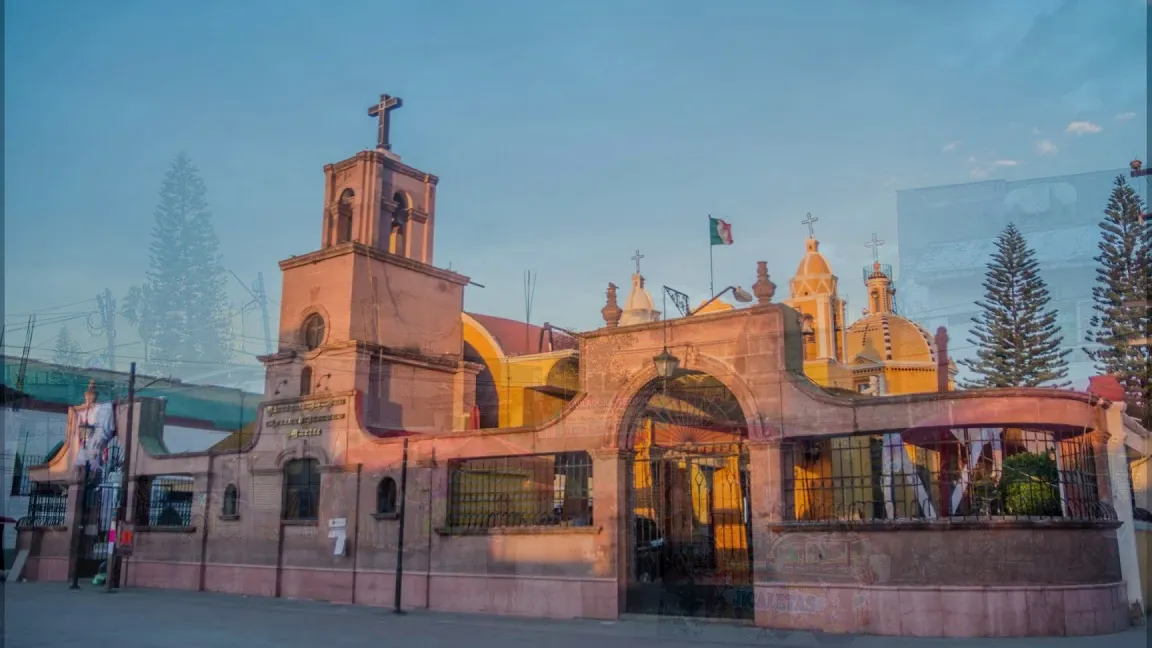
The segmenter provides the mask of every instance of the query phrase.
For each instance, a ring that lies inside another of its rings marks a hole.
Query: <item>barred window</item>
[[[139,476],[136,481],[137,485],[135,500],[135,519],[139,524],[155,527],[191,527],[194,486],[193,478],[185,475]]]
[[[457,460],[450,465],[450,482],[448,527],[459,529],[486,529],[502,527],[547,526],[589,526],[592,522],[592,462],[587,452],[568,453]]]
[[[282,513],[282,520],[317,520],[318,516],[321,482],[318,459],[295,459],[287,462],[284,467],[284,483]]]
[[[1115,519],[1115,511],[1099,500],[1099,475],[1089,433],[1084,431],[1002,428],[961,428],[803,439],[786,442],[782,450],[786,521],[851,521],[1004,516],[1026,518]]]

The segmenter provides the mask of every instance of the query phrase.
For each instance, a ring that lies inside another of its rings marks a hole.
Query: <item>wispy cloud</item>
[[[1041,129],[1040,131],[1039,127],[1034,126],[1031,130],[1031,134],[1035,136],[1037,136],[1041,134]]]
[[[894,176],[888,176],[883,180],[882,185],[885,187],[890,187],[895,186],[898,182],[898,178]]]
[[[1117,121],[1126,121],[1132,119],[1137,116],[1135,112],[1124,112],[1116,115],[1114,118]]]
[[[1042,155],[1053,155],[1057,153],[1059,149],[1055,143],[1048,139],[1041,139],[1036,144],[1037,151]]]
[[[942,151],[946,153],[952,152],[956,151],[961,143],[960,141],[953,141],[946,144],[942,147]]]
[[[1071,121],[1065,129],[1065,132],[1078,135],[1093,134],[1101,132],[1104,129],[1099,125],[1089,121]]]
[[[1011,168],[1019,165],[1019,161],[1008,159],[1000,159],[989,161],[981,161],[974,157],[969,157],[966,161],[969,165],[969,172],[971,177],[977,179],[984,179],[989,177],[994,170],[1001,168]]]

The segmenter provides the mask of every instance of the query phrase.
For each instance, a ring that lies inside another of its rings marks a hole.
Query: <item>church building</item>
[[[714,299],[675,315],[658,309],[638,266],[622,306],[614,283],[607,284],[603,302],[584,305],[604,319],[594,330],[570,331],[463,311],[468,276],[436,265],[435,233],[455,216],[437,211],[440,178],[406,163],[392,149],[388,120],[401,101],[385,94],[368,112],[378,119],[377,146],[323,167],[317,250],[280,261],[283,285],[277,349],[265,357],[265,393],[257,419],[209,451],[173,454],[155,442],[165,419],[165,401],[146,397],[115,407],[115,434],[130,458],[127,520],[113,532],[96,510],[108,498],[82,476],[98,457],[87,421],[98,396],[69,410],[67,443],[29,476],[34,482],[55,485],[65,522],[39,523],[34,511],[17,538],[29,579],[64,581],[77,571],[76,544],[86,529],[119,539],[121,560],[111,576],[124,587],[162,587],[391,607],[556,618],[617,619],[624,613],[724,619],[780,629],[913,636],[1101,635],[1125,629],[1143,608],[1135,541],[1117,530],[1132,519],[1124,439],[1141,435],[1117,404],[1095,394],[1049,389],[951,391],[952,369],[934,337],[894,311],[891,270],[876,260],[864,277],[870,299],[864,317],[849,324],[837,281],[813,234],[782,304],[766,260],[749,269],[750,291],[730,289],[740,308]]]

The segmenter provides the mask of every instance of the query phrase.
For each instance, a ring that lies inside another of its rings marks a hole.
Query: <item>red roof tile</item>
[[[1125,391],[1118,381],[1115,376],[1110,375],[1090,376],[1089,381],[1088,391],[1093,394],[1112,402],[1125,402]]]
[[[548,349],[548,340],[546,335],[541,348],[541,337],[542,327],[500,317],[473,313],[467,313],[485,328],[498,342],[506,355],[512,357],[561,350],[578,349],[578,340],[559,331],[552,330],[552,348]]]

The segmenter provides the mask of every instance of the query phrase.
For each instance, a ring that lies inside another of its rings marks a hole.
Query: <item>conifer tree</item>
[[[1152,422],[1148,406],[1152,393],[1152,379],[1149,375],[1149,347],[1130,343],[1135,337],[1149,337],[1150,313],[1147,308],[1124,304],[1133,300],[1148,299],[1152,286],[1152,222],[1141,223],[1143,202],[1121,174],[1116,179],[1100,225],[1101,237],[1098,246],[1096,285],[1093,289],[1094,311],[1087,340],[1092,345],[1085,350],[1095,362],[1097,371],[1116,376],[1128,395],[1128,401],[1147,422]]]
[[[231,335],[225,291],[225,272],[220,257],[218,240],[211,222],[204,182],[188,156],[181,154],[176,157],[162,182],[159,202],[155,211],[147,282],[131,289],[125,301],[124,315],[137,330],[146,345],[146,367],[148,371],[177,377],[205,371],[228,362],[231,356]]]
[[[971,388],[1035,387],[1039,386],[1068,387],[1067,356],[1071,350],[1061,350],[1062,340],[1057,324],[1057,311],[1049,308],[1050,296],[1033,251],[1015,225],[1009,224],[996,241],[997,250],[987,265],[984,299],[975,303],[982,309],[981,315],[972,320],[975,325],[969,342],[977,347],[976,358],[961,361],[979,377],[966,383]]]
[[[83,363],[83,352],[79,343],[72,338],[66,326],[61,326],[55,341],[53,355],[53,363],[68,368],[79,368]]]

